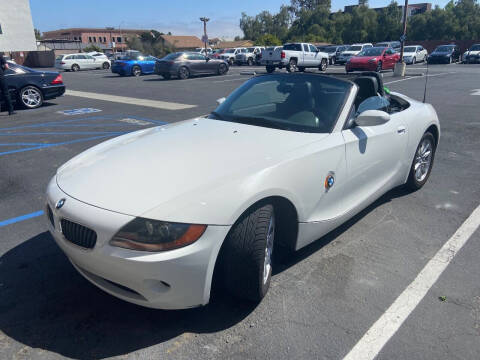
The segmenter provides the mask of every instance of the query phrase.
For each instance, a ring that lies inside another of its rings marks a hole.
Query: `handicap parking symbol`
[[[91,113],[99,112],[102,110],[91,108],[78,108],[80,109],[65,110],[56,112],[58,113],[69,116],[74,115],[86,114]]]

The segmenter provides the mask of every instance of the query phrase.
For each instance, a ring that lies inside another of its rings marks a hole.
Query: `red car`
[[[348,73],[354,71],[375,71],[380,72],[381,70],[394,69],[395,64],[400,60],[400,54],[395,52],[392,48],[378,47],[370,47],[372,48],[367,48],[362,51],[357,55],[352,57],[347,61],[346,66],[346,72]]]

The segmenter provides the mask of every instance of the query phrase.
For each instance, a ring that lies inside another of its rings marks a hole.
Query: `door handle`
[[[399,126],[397,129],[397,133],[400,134],[406,133],[406,129],[405,126]]]

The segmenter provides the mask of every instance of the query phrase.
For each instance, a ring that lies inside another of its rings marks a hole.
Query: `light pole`
[[[204,25],[204,34],[202,40],[204,41],[205,51],[205,56],[207,56],[207,45],[208,39],[207,35],[206,24],[210,19],[206,17],[202,17],[201,16],[200,21],[202,21]]]
[[[406,41],[407,24],[408,4],[408,0],[405,0],[404,10],[403,17],[403,33],[401,39],[401,45],[400,62],[404,63],[403,62],[404,48],[405,39]]]

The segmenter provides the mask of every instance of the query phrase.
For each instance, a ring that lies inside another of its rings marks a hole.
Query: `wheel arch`
[[[438,127],[434,124],[432,124],[427,128],[425,132],[431,132],[434,137],[435,141],[435,146],[438,146],[439,139],[439,135],[440,136]]]

